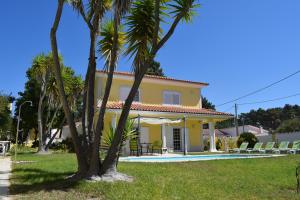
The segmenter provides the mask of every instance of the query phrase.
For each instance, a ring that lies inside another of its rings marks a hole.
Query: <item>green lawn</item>
[[[295,168],[300,159],[300,155],[275,158],[265,158],[232,160],[204,161],[197,162],[159,164],[129,163],[120,163],[119,167],[121,172],[131,175],[135,178],[133,183],[126,183],[122,182],[112,183],[102,183],[104,182],[92,183],[84,181],[73,183],[68,183],[64,178],[74,172],[76,168],[75,162],[75,158],[73,154],[59,154],[45,155],[23,154],[18,157],[22,160],[36,161],[35,162],[23,164],[14,164],[13,169],[12,184],[9,192],[15,195],[16,199],[86,199],[90,198],[101,199],[136,199],[140,200],[153,199],[210,199],[290,199],[300,199],[300,193],[298,196],[295,191],[296,187]]]

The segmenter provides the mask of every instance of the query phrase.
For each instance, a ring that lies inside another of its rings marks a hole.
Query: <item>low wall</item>
[[[294,142],[296,140],[300,140],[300,132],[293,132],[291,133],[277,133],[273,135],[275,136],[270,135],[264,136],[257,136],[258,140],[261,142],[266,142],[273,141],[278,142],[285,141]]]

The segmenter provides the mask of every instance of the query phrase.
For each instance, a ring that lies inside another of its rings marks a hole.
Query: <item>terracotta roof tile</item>
[[[143,77],[151,79],[164,80],[178,82],[194,84],[205,86],[206,86],[210,85],[208,83],[192,81],[188,80],[175,79],[175,78],[159,76],[151,75],[146,75]],[[125,72],[114,72],[115,75],[118,75],[129,76],[133,77],[134,75],[133,73]],[[96,71],[99,73],[105,73],[105,71],[101,70]]]
[[[179,106],[165,105],[151,104],[133,103],[131,107],[131,110],[142,111],[162,112],[180,113],[195,114],[217,115],[233,116],[231,114],[227,113],[220,112],[208,109],[203,109],[205,108],[200,109],[194,108],[193,107]],[[107,107],[109,109],[122,109],[123,105],[123,102],[108,102]]]

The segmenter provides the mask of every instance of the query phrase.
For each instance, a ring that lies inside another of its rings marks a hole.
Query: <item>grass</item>
[[[126,183],[122,182],[112,183],[104,183],[102,182],[94,183],[83,181],[70,183],[64,179],[76,171],[76,162],[74,154],[58,154],[44,155],[24,154],[17,157],[22,160],[35,161],[30,163],[18,164],[13,164],[12,184],[10,190],[11,194],[15,195],[15,199],[87,199],[91,198],[100,199],[141,199],[145,200],[150,199],[172,199],[176,200],[181,199],[247,199],[300,199],[300,195],[296,194],[295,166],[300,162],[300,155],[292,155],[284,157],[272,158],[243,159],[239,160],[224,160],[176,163],[120,163],[119,170],[135,178],[133,183]]]

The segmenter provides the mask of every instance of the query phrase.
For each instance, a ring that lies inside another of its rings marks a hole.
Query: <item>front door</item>
[[[179,128],[173,128],[173,143],[174,151],[181,151],[181,129]]]

